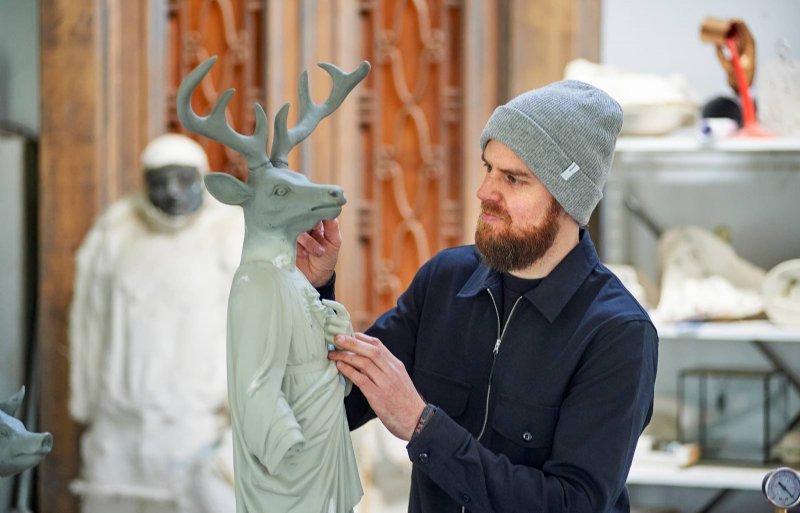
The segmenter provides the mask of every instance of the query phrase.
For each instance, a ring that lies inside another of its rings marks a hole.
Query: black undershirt
[[[503,281],[502,320],[502,326],[505,326],[512,309],[518,298],[523,295],[536,288],[544,278],[532,279],[527,279],[514,276],[508,273],[502,273]]]

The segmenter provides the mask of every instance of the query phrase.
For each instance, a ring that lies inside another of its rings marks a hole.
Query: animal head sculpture
[[[333,87],[327,99],[321,104],[314,103],[310,98],[307,73],[303,72],[299,83],[300,117],[296,127],[287,129],[288,103],[284,104],[275,117],[273,142],[268,158],[266,150],[268,132],[266,115],[259,104],[255,103],[256,125],[253,135],[245,136],[232,129],[227,122],[224,112],[235,89],[225,91],[207,116],[198,116],[191,108],[191,94],[216,61],[216,57],[211,57],[196,68],[181,82],[177,97],[177,107],[179,118],[184,126],[191,131],[218,141],[244,156],[248,166],[248,178],[246,183],[226,173],[213,173],[205,177],[206,188],[215,198],[226,204],[239,205],[243,208],[247,230],[244,252],[258,251],[256,242],[248,244],[248,240],[281,237],[290,248],[290,259],[293,265],[295,240],[299,234],[312,228],[322,220],[335,218],[346,201],[342,189],[336,186],[313,184],[302,174],[288,169],[288,154],[291,149],[309,136],[323,118],[335,111],[349,93],[369,73],[370,65],[365,61],[352,73],[346,74],[334,65],[325,63],[318,64],[332,77]]]
[[[40,463],[41,461],[52,449],[52,436],[48,433],[30,433],[21,422],[13,416],[24,398],[25,390],[23,386],[19,391],[6,400],[0,403],[0,478],[14,475]]]

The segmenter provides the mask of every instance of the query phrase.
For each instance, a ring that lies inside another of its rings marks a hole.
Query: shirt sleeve
[[[335,288],[336,276],[335,271],[328,283],[316,289],[319,294],[321,299],[335,300]]]
[[[596,512],[609,510],[624,488],[637,440],[651,417],[657,361],[657,332],[648,320],[626,322],[597,336],[587,349],[560,409],[551,455],[541,469],[512,464],[506,457],[486,449],[466,430],[439,408],[416,439],[407,445],[408,453],[417,470],[432,480],[453,499],[476,513],[486,513],[498,511]]]

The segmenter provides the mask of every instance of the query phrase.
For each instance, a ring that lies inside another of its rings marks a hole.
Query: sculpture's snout
[[[346,199],[344,195],[344,191],[338,187],[331,187],[329,191],[328,190],[328,195],[335,199],[339,205],[343,205],[346,203]]]

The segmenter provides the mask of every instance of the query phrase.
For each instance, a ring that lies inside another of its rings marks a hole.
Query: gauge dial
[[[768,501],[774,505],[781,508],[789,508],[800,504],[800,474],[796,471],[787,467],[781,467],[767,474],[764,479],[762,485],[762,490]]]

